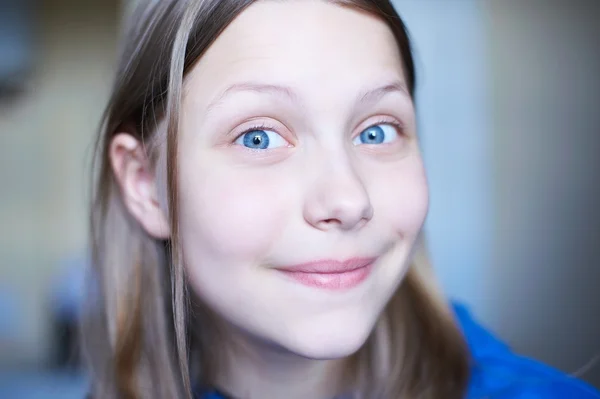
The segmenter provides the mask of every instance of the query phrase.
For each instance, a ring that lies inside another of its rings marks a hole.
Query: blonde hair
[[[255,0],[163,0],[141,2],[135,9],[126,35],[115,82],[98,137],[94,162],[96,172],[91,213],[91,240],[93,251],[93,276],[98,290],[90,290],[90,311],[82,326],[82,338],[92,383],[93,398],[191,398],[191,384],[210,385],[219,367],[208,347],[210,322],[192,321],[190,299],[180,258],[177,200],[177,136],[180,100],[184,78],[194,64],[229,23]],[[387,306],[370,338],[354,356],[353,378],[355,395],[364,399],[429,398],[457,399],[463,396],[468,378],[468,357],[465,344],[446,303],[429,282],[433,280],[426,268],[413,266]],[[124,126],[142,142],[151,160],[157,164],[157,149],[164,142],[157,135],[158,120],[166,124],[166,160],[168,204],[172,235],[169,241],[159,241],[148,235],[126,209],[109,158],[109,147],[114,134]],[[331,2],[374,15],[387,23],[397,40],[410,93],[414,95],[415,79],[409,39],[404,25],[388,0],[338,0]]]

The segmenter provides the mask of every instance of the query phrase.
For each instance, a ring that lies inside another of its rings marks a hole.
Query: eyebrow
[[[269,94],[288,99],[292,102],[297,104],[301,104],[300,99],[291,87],[281,85],[252,82],[235,83],[230,86],[220,95],[207,106],[207,113],[219,105],[225,98],[236,92],[252,92],[262,94]],[[357,98],[355,107],[362,105],[376,103],[390,93],[398,93],[406,96],[411,97],[404,83],[399,80],[362,92]]]
[[[290,87],[278,85],[250,82],[244,82],[242,83],[237,83],[230,86],[214,100],[209,105],[207,108],[207,112],[209,112],[219,104],[227,97],[236,92],[251,92],[263,94],[269,94],[285,98],[295,103],[301,103],[295,92]]]
[[[357,105],[362,104],[375,103],[382,99],[385,95],[392,93],[397,93],[402,94],[410,98],[406,85],[399,80],[386,84],[373,89],[368,90],[358,97]]]

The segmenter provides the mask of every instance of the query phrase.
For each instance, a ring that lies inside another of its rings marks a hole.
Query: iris
[[[270,140],[268,135],[266,131],[262,130],[255,130],[248,132],[243,135],[243,145],[249,148],[254,149],[267,149],[269,146]]]
[[[380,144],[384,142],[386,137],[385,133],[380,125],[376,125],[368,128],[361,132],[360,136],[360,140],[362,144]]]

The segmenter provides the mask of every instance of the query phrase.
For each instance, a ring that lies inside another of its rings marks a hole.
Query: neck
[[[238,333],[227,338],[226,342],[220,342],[220,347],[225,349],[223,361],[224,368],[220,374],[216,376],[216,386],[225,393],[235,399],[284,399],[332,399],[344,392],[345,371],[348,367],[348,359],[332,360],[315,360],[302,357],[265,342],[260,342],[242,333]]]

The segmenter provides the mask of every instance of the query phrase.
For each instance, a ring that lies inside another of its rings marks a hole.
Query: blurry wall
[[[519,350],[572,372],[600,354],[600,176],[600,26],[600,2],[581,0],[504,0],[486,2],[489,39],[488,51],[491,69],[491,97],[494,161],[496,235],[488,296],[494,299],[490,310],[495,329]],[[600,387],[600,364],[596,364],[584,377]]]
[[[395,4],[406,22],[413,37],[418,71],[418,109],[420,132],[431,190],[431,209],[426,225],[434,264],[447,294],[468,304],[476,316],[511,344],[517,351],[549,363],[567,372],[586,371],[582,377],[600,387],[600,365],[584,367],[600,354],[600,295],[596,287],[600,281],[600,113],[597,108],[600,103],[600,1],[536,0],[396,0]]]
[[[115,56],[117,1],[45,0],[38,2],[35,12],[36,29],[34,41],[35,46],[32,75],[22,95],[0,103],[0,287],[4,297],[12,296],[12,320],[3,322],[10,325],[16,345],[10,355],[16,363],[35,364],[44,360],[48,352],[48,305],[51,285],[64,257],[85,251],[87,230],[86,202],[87,194],[87,170],[92,138],[108,93]]]

